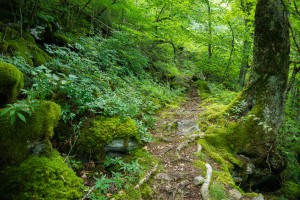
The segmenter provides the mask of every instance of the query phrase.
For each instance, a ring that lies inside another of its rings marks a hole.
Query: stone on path
[[[230,199],[235,200],[240,200],[242,198],[242,194],[236,189],[233,189],[229,190]]]
[[[197,185],[202,185],[203,184],[205,180],[204,177],[200,176],[196,176],[198,177],[195,177],[193,181],[194,185],[199,186]]]
[[[197,121],[193,120],[182,120],[177,122],[178,125],[177,130],[177,134],[180,135],[186,135],[191,133],[200,131],[200,129]]]
[[[124,144],[124,139],[115,139],[117,140],[113,140],[110,144],[106,145],[105,150],[107,153],[112,152],[120,152],[125,153],[133,149],[138,147],[139,146],[137,142],[133,140],[129,140],[128,145],[128,147],[125,147]]]

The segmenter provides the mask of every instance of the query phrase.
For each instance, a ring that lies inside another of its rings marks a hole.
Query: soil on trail
[[[194,179],[201,174],[201,171],[193,165],[193,161],[196,160],[195,154],[198,150],[197,148],[196,139],[200,137],[201,134],[198,126],[197,119],[198,113],[202,110],[199,106],[200,100],[194,89],[191,89],[187,100],[180,105],[179,108],[170,109],[161,113],[155,127],[152,131],[154,141],[148,144],[147,147],[154,157],[159,160],[159,169],[150,184],[154,192],[152,199],[171,200],[179,200],[184,199],[197,200],[201,200],[200,189],[200,185],[194,184]]]

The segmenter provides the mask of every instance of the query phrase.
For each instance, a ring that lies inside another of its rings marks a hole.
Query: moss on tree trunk
[[[259,0],[256,8],[255,21],[254,52],[253,59],[254,61],[250,83],[236,100],[229,107],[228,112],[244,119],[238,122],[235,132],[240,132],[241,138],[247,138],[247,144],[241,141],[243,145],[239,145],[238,150],[246,153],[257,160],[257,164],[262,165],[266,165],[275,170],[279,170],[278,161],[278,153],[276,149],[276,136],[282,123],[284,111],[284,93],[286,88],[288,75],[289,64],[289,52],[290,48],[289,41],[288,17],[280,0]]]

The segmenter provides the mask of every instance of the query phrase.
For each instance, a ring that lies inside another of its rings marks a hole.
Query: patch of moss
[[[18,39],[14,40],[7,40],[8,44],[7,51],[6,50],[5,54],[14,55],[19,55],[23,57],[30,66],[33,66],[33,63],[32,58],[30,52],[30,51],[27,46],[26,41],[23,39]]]
[[[28,32],[24,32],[22,36],[18,31],[17,31],[9,27],[5,29],[5,33],[3,34],[2,39],[0,43],[0,51],[2,54],[11,55],[19,55],[23,57],[30,66],[38,66],[42,64],[51,59],[51,57],[41,49],[38,46],[35,42],[35,39]]]
[[[141,194],[139,190],[135,189],[132,187],[129,188],[125,191],[121,191],[116,195],[114,195],[114,199],[119,200],[126,200],[133,199],[131,200],[138,199],[142,199],[142,198]]]
[[[289,181],[285,183],[284,182],[283,188],[281,190],[283,194],[287,197],[292,200],[300,199],[300,185],[290,181]]]
[[[13,40],[18,39],[21,37],[21,34],[17,31],[9,27],[8,26],[5,30],[4,34],[5,38],[4,37],[5,41],[7,39]]]
[[[0,176],[3,181],[0,187],[0,197],[5,200],[12,199],[43,199],[47,200],[60,199],[71,200],[80,199],[82,195],[81,188],[83,187],[82,180],[76,176],[74,172],[70,169],[59,154],[58,152],[52,151],[48,156],[40,156],[34,155],[30,157],[17,166],[11,166],[6,168],[1,171]]]
[[[136,122],[132,118],[110,117],[98,116],[83,130],[78,142],[79,142],[82,153],[92,154],[97,157],[98,160],[103,158],[104,154],[104,145],[111,142],[115,139],[124,139],[125,143],[125,147],[129,138],[133,138],[140,142],[140,137],[138,134]]]
[[[39,48],[35,46],[31,46],[33,47],[29,48],[31,51],[32,59],[34,67],[35,66],[39,66],[50,60],[52,58],[49,55]]]
[[[2,54],[6,53],[9,45],[6,41],[1,41],[0,44],[0,50]]]
[[[72,43],[70,42],[72,41],[63,34],[61,33],[57,33],[57,32],[53,34],[53,37],[54,43],[62,46],[68,46],[68,44]]]
[[[10,124],[10,119],[6,116],[0,117],[0,152],[2,152],[0,156],[0,166],[2,162],[6,164],[18,162],[26,158],[30,152],[29,145],[36,142],[44,141],[48,141],[52,137],[54,133],[54,129],[60,117],[61,110],[59,106],[53,102],[47,101],[41,102],[39,107],[37,107],[31,115],[25,113],[21,113],[26,117],[26,123],[21,120],[18,117],[13,125]]]
[[[24,84],[23,75],[14,65],[4,62],[0,62],[0,107],[2,107],[6,104],[12,103],[15,101],[20,90],[23,86]]]
[[[198,94],[204,99],[208,98],[211,93],[210,89],[206,81],[202,80],[196,80],[198,81],[194,82],[194,84],[196,87],[198,91]]]
[[[229,197],[225,188],[222,184],[217,183],[213,183],[209,188],[209,191],[211,199],[214,200],[228,199]]]
[[[23,34],[23,38],[27,41],[33,44],[35,44],[35,39],[34,38],[30,33],[26,32]]]

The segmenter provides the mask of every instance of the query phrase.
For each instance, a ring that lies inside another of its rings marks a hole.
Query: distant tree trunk
[[[239,76],[239,80],[238,81],[240,86],[244,87],[245,83],[246,76],[249,66],[249,54],[250,42],[247,40],[246,39],[243,43],[243,45],[242,60],[241,64]]]
[[[271,172],[282,170],[283,165],[282,160],[276,149],[276,136],[283,120],[284,110],[285,92],[287,84],[289,65],[289,53],[290,49],[289,36],[289,26],[288,17],[281,0],[258,0],[255,17],[254,47],[252,80],[228,109],[228,113],[236,113],[237,107],[239,108],[238,117],[245,119],[239,121],[235,131],[238,132],[238,137],[242,137],[244,141],[238,144],[238,151],[251,157],[259,167],[270,169]]]
[[[230,22],[228,22],[228,26],[229,26],[232,38],[231,43],[231,48],[229,57],[226,68],[225,67],[224,73],[222,78],[222,82],[224,82],[226,77],[231,64],[233,52],[234,52],[235,41],[235,37],[232,26]]]
[[[211,42],[212,38],[212,17],[211,8],[209,0],[206,0],[207,7],[208,17],[208,31],[209,37],[208,52],[208,56],[210,60],[212,57],[212,46]]]
[[[247,35],[246,36],[243,41],[242,60],[240,68],[239,80],[238,81],[240,86],[244,87],[246,75],[249,67],[249,62],[250,46],[250,42],[248,37],[247,39]],[[245,30],[244,28],[244,33],[249,34],[250,27],[249,26],[250,19],[249,19],[251,8],[252,10],[253,4],[250,2],[244,2],[244,0],[241,0],[241,8],[243,12],[246,16],[244,20],[244,24]]]

